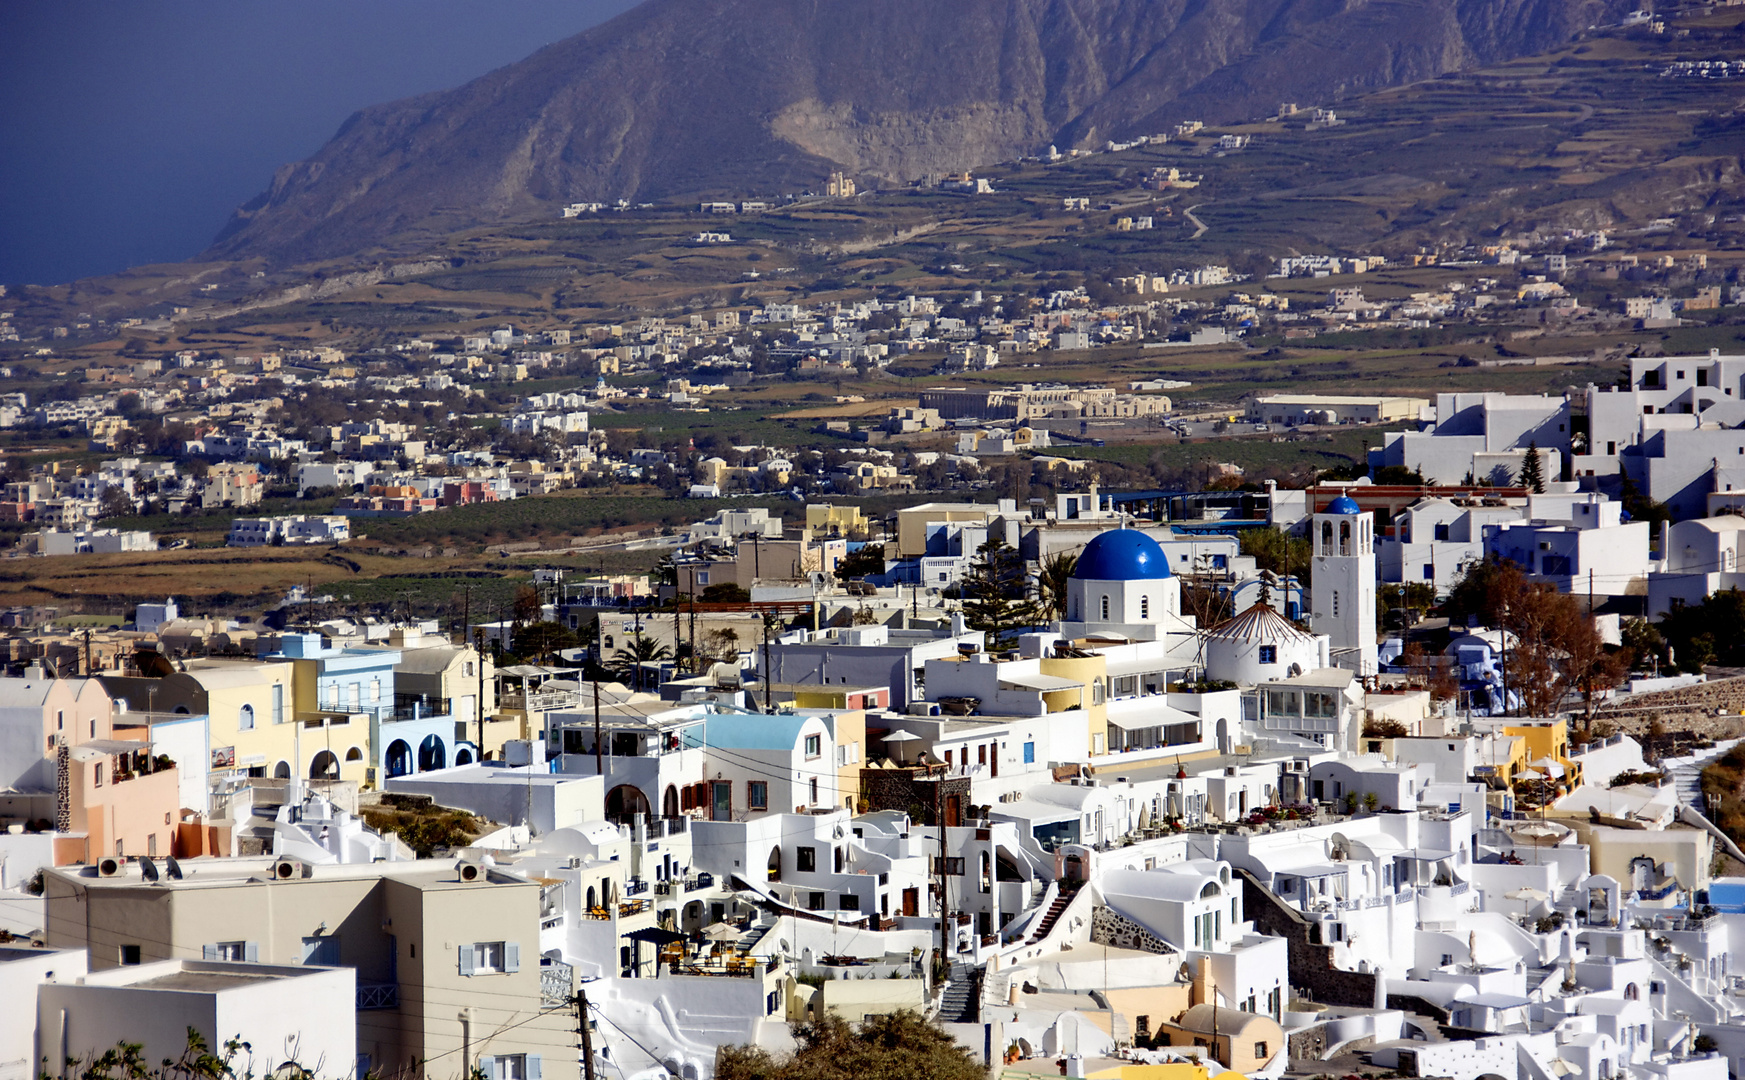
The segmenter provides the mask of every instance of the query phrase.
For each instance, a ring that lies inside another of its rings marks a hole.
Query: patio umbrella
[[[1562,765],[1548,756],[1530,762],[1534,768],[1544,771],[1550,777],[1559,778],[1563,776],[1565,771]]]
[[[1541,821],[1527,824],[1510,830],[1512,836],[1525,837],[1532,841],[1535,853],[1535,865],[1538,864],[1538,852],[1541,841],[1545,839],[1560,839],[1565,833],[1564,828]]]
[[[731,924],[722,922],[710,925],[702,931],[703,936],[708,939],[716,941],[723,941],[736,940],[742,936],[743,932]]]
[[[1508,899],[1522,901],[1524,905],[1523,914],[1524,919],[1526,918],[1531,906],[1536,903],[1549,899],[1549,894],[1532,886],[1525,886],[1503,894]]]
[[[1525,779],[1545,779],[1548,774],[1532,768],[1524,768],[1516,774],[1518,778]]]
[[[900,761],[900,744],[912,741],[924,741],[922,737],[906,731],[898,730],[883,736],[883,741],[887,744],[899,744],[897,748]]]

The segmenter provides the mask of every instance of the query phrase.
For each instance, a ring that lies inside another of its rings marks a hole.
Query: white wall
[[[36,1046],[37,994],[39,985],[51,975],[58,981],[72,982],[87,974],[87,955],[81,950],[55,950],[0,946],[0,1001],[7,1006],[0,1009],[0,1080],[34,1080],[38,1075]]]
[[[59,982],[41,987],[38,998],[39,1037],[52,1057],[62,1045],[70,1057],[103,1052],[122,1040],[144,1043],[143,1056],[150,1062],[179,1057],[186,1047],[188,1027],[198,1029],[213,1048],[221,1048],[226,1039],[238,1038],[254,1047],[232,1064],[238,1074],[265,1075],[292,1058],[324,1078],[351,1075],[356,1063],[355,969],[349,968],[312,968],[175,960],[118,968],[88,976],[81,986]],[[255,973],[266,977],[221,991],[150,988],[130,985],[183,972],[206,972],[238,976]]]

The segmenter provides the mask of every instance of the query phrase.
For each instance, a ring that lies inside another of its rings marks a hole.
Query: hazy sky
[[[629,0],[0,0],[0,283],[55,283],[194,255],[208,245],[234,208],[266,188],[277,166],[314,153],[353,111],[366,105],[463,83],[634,6]]]

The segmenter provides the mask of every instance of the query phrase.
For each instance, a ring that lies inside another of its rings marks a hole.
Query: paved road
[[[1196,226],[1196,231],[1189,239],[1197,239],[1208,231],[1208,227],[1193,212],[1205,204],[1197,204],[1183,211],[1183,217]]]

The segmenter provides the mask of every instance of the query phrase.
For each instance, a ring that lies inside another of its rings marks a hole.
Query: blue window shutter
[[[525,1080],[542,1080],[541,1063],[541,1055],[529,1054],[526,1058]]]
[[[218,947],[212,944],[202,946],[202,958],[209,961],[218,960],[219,956]]]
[[[504,972],[517,972],[520,966],[519,953],[519,944],[515,942],[506,942],[505,947]]]
[[[470,976],[474,973],[474,949],[472,944],[464,943],[459,946],[459,971],[461,975]]]
[[[477,1068],[479,1073],[488,1080],[494,1080],[496,1073],[494,1057],[481,1055],[478,1060]]]
[[[259,947],[257,942],[245,942],[244,958],[248,962],[253,963],[259,961]]]

